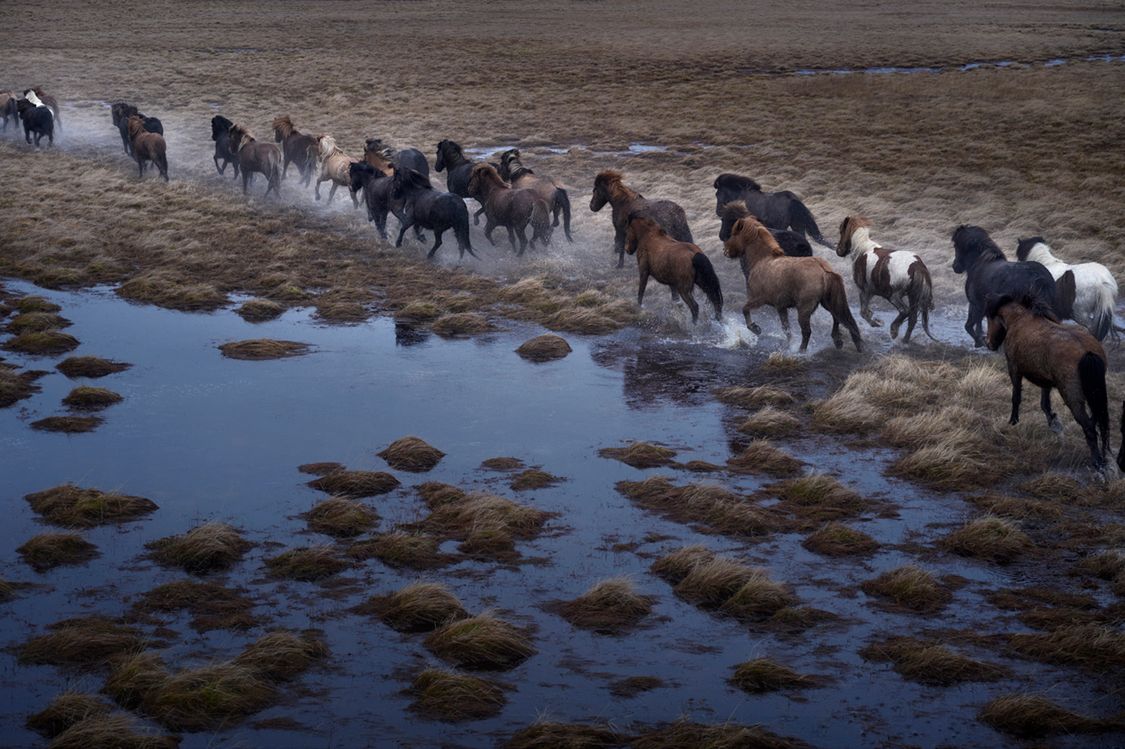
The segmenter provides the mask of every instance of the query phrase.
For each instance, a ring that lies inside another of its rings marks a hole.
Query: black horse
[[[128,121],[133,114],[142,117],[144,129],[148,132],[164,135],[164,130],[161,122],[158,118],[145,116],[134,106],[125,102],[115,102],[111,108],[112,123],[118,128],[125,153],[131,155],[132,147],[131,140],[128,133]]]
[[[743,201],[750,213],[769,229],[790,229],[802,235],[806,235],[824,246],[836,249],[824,239],[810,211],[798,197],[790,191],[764,192],[754,179],[726,172],[715,179],[713,186],[716,191],[716,215],[721,217],[723,206],[734,201]]]
[[[796,232],[784,229],[767,228],[787,256],[796,257],[809,257],[813,256],[812,248],[804,236]],[[721,223],[719,238],[723,243],[729,239],[733,225],[740,218],[752,215],[743,202],[736,201],[724,205],[720,213]]]
[[[36,106],[25,98],[18,101],[17,108],[24,127],[25,139],[28,144],[32,144],[32,133],[35,133],[34,146],[39,147],[41,138],[45,136],[49,138],[49,144],[53,145],[55,118],[51,110],[45,105]]]
[[[436,147],[436,155],[435,168],[436,172],[447,171],[446,182],[448,191],[465,198],[470,197],[467,189],[472,170],[476,163],[465,157],[462,147],[457,143],[451,140],[446,139],[439,142]]]
[[[1056,283],[1048,270],[1039,262],[1009,262],[1005,255],[982,227],[961,225],[952,234],[955,256],[952,268],[956,274],[966,274],[965,291],[969,306],[965,329],[973,339],[977,347],[985,346],[986,342],[982,332],[982,323],[988,308],[988,299],[1006,296],[1037,300],[1058,315]]]
[[[429,178],[429,165],[423,153],[416,148],[406,148],[394,152],[383,144],[382,140],[377,138],[366,139],[365,146],[366,151],[374,151],[389,154],[389,160],[393,162],[396,168],[408,168],[424,176]]]
[[[383,240],[387,240],[386,224],[388,213],[393,213],[401,225],[406,221],[402,201],[392,198],[394,179],[366,162],[354,162],[349,166],[350,189],[354,194],[362,190],[368,214],[368,220],[375,223],[378,233]],[[425,240],[420,226],[414,225],[415,235],[420,240]]]
[[[235,178],[239,176],[240,167],[238,159],[231,149],[231,143],[230,130],[234,123],[223,116],[217,115],[211,119],[212,133],[212,139],[215,143],[215,148],[213,158],[217,170],[220,175],[225,174],[225,169],[228,164],[232,164]]]
[[[474,257],[478,257],[472,249],[469,236],[468,212],[463,199],[452,193],[434,190],[427,177],[407,168],[396,168],[391,193],[392,198],[403,202],[404,219],[394,246],[400,247],[406,231],[413,225],[434,231],[436,241],[427,256],[431,259],[442,244],[442,234],[448,229],[452,229],[457,239],[461,259],[466,251]]]

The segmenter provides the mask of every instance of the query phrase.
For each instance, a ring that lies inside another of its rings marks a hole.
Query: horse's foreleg
[[[981,324],[983,316],[983,312],[976,304],[971,302],[969,306],[965,329],[975,342],[975,347],[983,347],[985,343],[982,337],[981,330]]]
[[[286,179],[288,167],[292,161],[287,157],[283,157],[283,167],[281,175],[282,180]]]
[[[401,247],[405,233],[412,226],[413,222],[411,217],[407,216],[401,220],[399,233],[394,246],[397,248]]]
[[[473,215],[474,223],[475,226],[479,226],[480,216],[485,213],[485,207],[482,205]]]
[[[625,232],[619,229],[615,229],[614,249],[618,256],[617,268],[624,268],[625,244]]]
[[[1061,424],[1051,406],[1051,392],[1052,388],[1048,386],[1041,387],[1041,408],[1046,416],[1049,429],[1056,434],[1061,433],[1062,429]]]
[[[223,163],[222,167],[220,167],[218,155],[214,155],[213,159],[215,166],[219,175],[222,175],[225,169],[226,163]]]
[[[244,171],[242,175],[243,194],[246,195],[248,191],[248,187],[251,182],[253,178],[253,173],[248,171]]]
[[[649,275],[647,268],[642,268],[639,272],[638,301],[638,305],[639,307],[643,305],[643,297],[648,283]]]
[[[781,327],[787,339],[787,345],[791,340],[792,336],[788,310],[787,308],[777,308],[777,312]]]
[[[1013,368],[1009,366],[1009,373],[1012,384],[1011,409],[1011,413],[1009,421],[1009,425],[1016,425],[1019,421],[1019,413],[1022,394],[1022,374]]]
[[[757,306],[753,300],[748,300],[742,310],[747,328],[756,335],[761,335],[761,331],[760,326],[753,322],[751,316],[751,310]]]
[[[332,181],[332,185],[327,199],[327,203],[331,204],[335,193],[339,185],[334,181]]]
[[[321,197],[319,188],[322,181],[325,181],[318,178],[315,184],[314,188],[314,192],[315,200],[320,201]]]
[[[519,245],[518,256],[523,256],[527,247],[527,241],[525,227],[521,226],[515,233],[519,241]]]
[[[680,298],[677,289],[674,287],[669,287],[671,292],[671,302],[674,304],[679,301]]]
[[[805,353],[811,337],[811,317],[815,307],[808,309],[804,309],[798,308],[798,322],[802,335],[802,339],[799,352]],[[834,340],[839,336],[838,329],[834,329]],[[836,341],[838,348],[842,346],[842,338]]]
[[[865,288],[860,290],[860,312],[862,317],[873,327],[880,327],[883,322],[874,316],[870,306],[873,295],[870,290]]]

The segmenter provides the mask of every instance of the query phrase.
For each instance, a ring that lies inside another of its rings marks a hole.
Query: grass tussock
[[[434,320],[431,326],[432,330],[440,336],[449,338],[462,337],[480,334],[495,330],[494,326],[481,314],[469,312],[445,314]]]
[[[603,727],[580,724],[567,724],[548,721],[539,721],[517,732],[501,745],[505,749],[611,749],[625,745],[628,738],[607,726]]]
[[[763,439],[753,441],[740,453],[728,459],[727,466],[732,472],[746,474],[762,474],[779,477],[793,476],[801,471],[804,464],[776,447],[768,441]]]
[[[945,491],[954,491],[970,488],[991,486],[1002,480],[1008,472],[1003,462],[994,462],[985,452],[970,444],[952,439],[950,441],[927,445],[896,459],[888,468],[889,474],[910,479],[934,489]]]
[[[340,558],[333,546],[316,546],[291,549],[265,560],[266,567],[272,577],[308,582],[319,581],[333,576],[341,572],[349,566],[348,562]]]
[[[978,715],[979,720],[1004,733],[1023,738],[1037,738],[1062,734],[1095,733],[1113,728],[1113,723],[1083,716],[1063,708],[1043,695],[1021,693],[1004,695],[992,700],[982,707]]]
[[[427,583],[423,582],[409,585],[389,595],[373,597],[356,608],[356,612],[373,615],[395,630],[402,632],[430,632],[447,623],[467,618],[468,614],[454,594],[446,587],[438,583]]]
[[[830,522],[808,536],[802,543],[802,547],[819,554],[832,557],[853,556],[869,556],[879,549],[879,543],[866,533],[838,522]]]
[[[34,295],[30,295],[16,299],[13,304],[16,311],[22,314],[37,313],[56,313],[62,310],[61,306],[43,297]]]
[[[440,552],[438,539],[431,535],[395,530],[353,543],[347,550],[347,556],[357,560],[377,559],[390,567],[420,570],[435,569],[452,563],[454,559],[449,555]]]
[[[93,715],[72,725],[54,737],[49,749],[88,749],[93,746],[107,749],[176,749],[180,744],[179,737],[156,734],[139,729],[133,716],[122,713]]]
[[[1000,564],[1007,564],[1033,548],[1032,540],[1012,521],[997,517],[982,517],[970,521],[944,538],[941,543],[946,548],[960,555],[982,559]]]
[[[546,488],[561,483],[564,479],[537,468],[529,468],[514,476],[509,484],[510,488],[515,491],[523,491],[541,489]]]
[[[748,566],[728,557],[720,556],[701,546],[683,548],[655,561],[651,568],[654,573],[673,584],[676,595],[703,608],[720,610],[726,614],[747,622],[762,622],[796,603],[796,598],[784,586],[770,579],[764,570]]]
[[[445,505],[459,502],[465,499],[468,493],[456,486],[439,482],[424,482],[414,487],[426,505],[432,510]]]
[[[205,574],[229,569],[240,560],[253,545],[242,538],[238,530],[224,523],[212,522],[197,527],[182,535],[166,537],[147,543],[146,548],[150,549],[152,558],[162,566],[177,567],[192,574]]]
[[[46,738],[52,738],[78,723],[89,718],[109,715],[113,707],[97,696],[78,692],[65,692],[55,697],[48,706],[41,711],[30,716],[26,722],[26,727]]]
[[[640,694],[667,686],[667,682],[656,676],[633,676],[616,680],[609,685],[609,691],[613,696],[627,699],[635,697]]]
[[[493,495],[472,493],[460,500],[437,506],[420,524],[421,528],[442,537],[461,540],[460,548],[464,553],[489,558],[512,557],[515,553],[515,540],[529,540],[539,535],[552,514]]]
[[[383,458],[391,468],[411,472],[427,472],[436,466],[446,454],[417,437],[408,436],[395,441],[382,451],[378,453],[379,457]]]
[[[572,600],[560,603],[557,607],[558,613],[574,626],[604,633],[620,633],[637,626],[643,619],[651,614],[654,601],[653,597],[639,594],[629,578],[612,578],[598,582],[580,596]]]
[[[1077,563],[1072,569],[1075,574],[1092,576],[1104,580],[1115,580],[1125,574],[1125,552],[1114,550],[1107,550],[1089,556]]]
[[[1009,496],[1000,494],[989,493],[966,498],[966,501],[973,505],[980,511],[989,515],[1018,521],[1031,520],[1046,522],[1055,521],[1062,517],[1062,508],[1056,504],[1048,501]]]
[[[1067,504],[1075,503],[1090,491],[1072,476],[1051,471],[1023,482],[1019,486],[1020,490],[1038,499]]]
[[[55,313],[39,312],[31,312],[29,313],[22,313],[10,319],[5,326],[5,331],[14,335],[31,332],[40,332],[65,328],[72,324],[69,320]]]
[[[748,409],[753,409],[768,406],[778,407],[792,404],[795,400],[792,394],[783,389],[767,385],[760,386],[734,386],[721,388],[714,391],[716,398],[726,404]]]
[[[278,318],[287,309],[282,304],[266,299],[250,299],[239,306],[235,312],[247,322],[256,323],[264,322]]]
[[[191,616],[190,626],[199,633],[215,630],[243,630],[252,628],[258,623],[252,612],[255,603],[240,592],[216,583],[184,579],[160,585],[142,594],[132,607],[133,617],[146,618],[153,612],[168,613],[187,611]]]
[[[100,410],[120,402],[124,399],[120,394],[105,388],[84,386],[80,386],[73,389],[63,400],[64,405],[81,410]]]
[[[481,469],[504,472],[518,470],[524,467],[523,461],[513,457],[502,456],[487,459],[481,462]]]
[[[857,517],[871,507],[871,503],[861,497],[857,493],[846,487],[833,477],[825,474],[813,474],[784,481],[767,487],[781,498],[778,508],[788,512],[807,523],[821,523]]]
[[[366,321],[372,314],[371,309],[365,304],[354,301],[326,301],[318,301],[316,308],[316,316],[319,320],[330,323],[354,324]]]
[[[473,670],[508,670],[518,665],[537,652],[530,642],[528,633],[487,613],[448,623],[426,637],[425,646],[436,656],[458,667]]]
[[[329,473],[307,483],[310,487],[334,495],[355,498],[361,498],[375,496],[387,493],[398,487],[400,482],[391,474],[384,472],[344,470]]]
[[[1010,635],[1008,642],[1010,648],[1022,656],[1049,663],[1078,666],[1093,671],[1122,672],[1125,667],[1125,634],[1115,627],[1091,623],[1063,624],[1047,633],[1022,633]]]
[[[740,432],[760,437],[781,437],[790,436],[798,432],[800,428],[800,422],[797,418],[782,410],[772,406],[764,406],[746,418],[738,427]]]
[[[297,356],[307,353],[310,349],[308,344],[299,342],[268,339],[251,339],[221,344],[219,348],[223,356],[233,359],[253,361],[279,359]]]
[[[96,489],[82,488],[69,483],[26,495],[26,499],[32,510],[51,524],[69,528],[89,528],[104,524],[120,523],[138,519],[157,510],[158,506],[148,498],[103,492]]]
[[[0,361],[0,408],[8,407],[40,391],[40,387],[33,382],[37,377],[36,373],[20,372],[15,368],[4,364]]]
[[[889,606],[916,613],[932,613],[943,609],[952,598],[951,591],[928,572],[914,565],[908,565],[891,570],[861,584],[861,590],[868,595],[876,597]]]
[[[598,453],[601,457],[618,460],[635,468],[642,469],[664,466],[672,463],[676,455],[675,451],[664,446],[645,442],[634,442],[625,447],[611,448],[601,448]]]
[[[72,434],[91,432],[103,423],[103,418],[96,416],[51,416],[31,422],[30,426],[35,430]]]
[[[678,522],[697,524],[720,534],[754,537],[766,535],[785,526],[782,518],[774,512],[756,506],[744,497],[718,485],[708,484],[690,484],[675,487],[667,477],[657,476],[638,482],[623,481],[616,483],[617,490],[638,505]]]
[[[1010,675],[1010,671],[1004,667],[978,660],[955,652],[938,643],[907,637],[893,637],[881,642],[873,642],[858,652],[866,660],[892,663],[894,670],[908,680],[932,686],[946,686],[966,682],[986,682],[995,681]]]
[[[804,371],[806,366],[805,360],[799,357],[790,355],[777,351],[770,353],[766,360],[762,363],[761,367],[763,371],[778,375],[793,375]]]
[[[339,497],[331,497],[319,502],[304,514],[310,530],[339,538],[349,538],[357,536],[371,529],[378,523],[379,517],[376,511],[353,500]]]
[[[117,290],[118,295],[130,301],[183,311],[194,312],[213,311],[225,306],[228,302],[227,296],[209,283],[185,283],[172,274],[156,272],[136,276],[122,283]]]
[[[744,621],[763,622],[770,619],[783,610],[792,607],[796,602],[796,598],[785,586],[770,579],[764,570],[752,568],[752,572],[735,592],[722,603],[721,610],[725,613]],[[689,577],[684,583],[691,582]]]
[[[133,627],[99,615],[67,619],[49,625],[47,633],[33,637],[18,648],[18,656],[21,663],[40,665],[48,665],[84,669],[96,669],[106,664],[114,656],[139,650],[143,643],[142,633]]]
[[[132,365],[127,363],[115,361],[93,356],[79,356],[66,358],[55,367],[65,376],[72,379],[79,378],[100,378],[129,369]]]
[[[298,635],[288,631],[279,630],[267,633],[248,645],[232,662],[236,665],[246,667],[265,679],[275,682],[292,680],[305,672],[315,663],[329,656],[329,650],[322,637],[314,631],[306,631]]]
[[[7,350],[33,356],[56,356],[70,351],[78,347],[79,341],[74,336],[55,330],[43,330],[22,333],[7,340],[1,347]]]
[[[442,316],[444,310],[437,305],[430,302],[422,301],[413,301],[395,311],[395,318],[399,320],[411,322],[428,322],[436,319]]]
[[[759,658],[742,663],[736,666],[730,679],[731,684],[751,694],[760,694],[784,690],[796,690],[821,686],[824,679],[814,676],[802,674],[785,665],[767,658]]]
[[[450,722],[485,719],[499,714],[506,703],[504,689],[493,682],[473,676],[440,669],[426,669],[415,677],[408,691],[413,697],[411,709],[427,718]]]
[[[525,360],[540,363],[562,359],[572,352],[572,348],[564,338],[553,334],[544,334],[527,340],[516,349],[516,353]]]
[[[99,555],[97,547],[76,534],[54,533],[36,535],[17,548],[17,552],[25,562],[37,572],[44,572],[60,566],[70,566],[83,564]]]
[[[683,749],[687,747],[706,747],[710,749],[808,749],[809,745],[802,741],[776,734],[759,726],[744,726],[730,723],[717,725],[707,725],[682,720],[640,735],[629,743],[635,749]]]

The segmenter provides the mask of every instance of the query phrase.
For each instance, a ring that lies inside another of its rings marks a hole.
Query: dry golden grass
[[[105,492],[95,489],[84,489],[71,484],[66,484],[30,494],[25,497],[33,511],[51,524],[71,528],[90,528],[98,525],[136,520],[158,509],[155,503],[146,498]]]
[[[764,437],[778,437],[791,436],[800,430],[800,422],[797,418],[786,412],[772,406],[764,406],[746,418],[738,427],[739,431],[755,436]]]
[[[443,584],[422,582],[409,585],[389,595],[374,596],[356,608],[357,612],[376,616],[393,629],[403,632],[429,632],[452,621],[467,618],[468,614],[454,594]]]
[[[425,646],[438,657],[458,667],[473,670],[510,670],[537,652],[530,642],[529,633],[487,613],[479,615],[448,623],[426,637]]]
[[[3,343],[2,348],[11,351],[36,356],[57,356],[77,348],[79,342],[74,336],[54,330],[47,330],[22,333],[11,338]]]
[[[440,336],[451,338],[475,335],[495,330],[495,326],[490,323],[487,318],[477,313],[466,312],[445,314],[434,320],[431,325],[432,330]]]
[[[338,470],[308,482],[309,487],[335,495],[356,498],[363,498],[387,493],[398,487],[400,482],[391,474],[383,472]]]
[[[752,694],[758,694],[784,690],[796,690],[820,686],[823,682],[823,678],[802,674],[785,665],[766,658],[760,658],[737,664],[729,680],[736,687]]]
[[[338,556],[334,547],[326,545],[291,549],[264,560],[270,575],[274,577],[309,582],[319,581],[335,575],[348,568],[349,564]]]
[[[443,314],[443,310],[434,303],[418,300],[410,302],[395,312],[395,318],[399,320],[421,322],[428,322],[436,319]]]
[[[1073,571],[1078,574],[1088,575],[1105,580],[1112,580],[1125,574],[1125,552],[1114,550],[1107,550],[1088,556],[1073,566]]]
[[[160,735],[138,730],[135,719],[131,715],[120,713],[109,715],[95,715],[75,723],[54,738],[50,745],[51,749],[87,749],[91,747],[103,747],[107,749],[176,749],[180,744],[180,737]]]
[[[696,566],[711,561],[716,555],[705,546],[695,545],[682,548],[657,559],[651,566],[652,572],[675,586],[686,578]]]
[[[398,530],[395,530],[353,543],[347,550],[347,555],[356,560],[377,559],[390,567],[420,570],[433,569],[447,565],[454,561],[452,556],[439,552],[439,540],[435,536]]]
[[[282,630],[267,633],[248,645],[233,661],[234,664],[250,669],[262,677],[275,682],[292,680],[306,671],[316,662],[329,656],[329,649],[318,632],[306,631],[299,635]]]
[[[226,305],[228,301],[226,294],[220,291],[212,284],[191,282],[175,273],[159,271],[136,276],[122,283],[116,292],[123,298],[135,302],[152,304],[176,310],[193,312],[212,311]]]
[[[749,409],[767,406],[782,406],[791,404],[795,400],[792,394],[780,388],[766,385],[760,386],[733,386],[721,388],[714,391],[715,396],[723,403]]]
[[[268,360],[292,357],[308,353],[309,349],[308,344],[298,342],[267,339],[251,339],[247,340],[226,343],[219,346],[222,355],[228,358],[243,360]]]
[[[675,451],[664,446],[645,442],[634,442],[625,447],[611,448],[602,448],[597,453],[602,457],[618,460],[635,468],[642,469],[664,466],[672,463],[676,455]]]
[[[76,534],[49,533],[36,535],[16,549],[24,561],[37,572],[44,572],[59,566],[82,564],[100,555],[97,547]]]
[[[61,307],[57,304],[48,300],[44,297],[33,295],[29,295],[14,300],[13,304],[16,311],[24,314],[37,312],[50,313],[56,313],[61,311]]]
[[[758,507],[744,497],[718,485],[702,484],[673,485],[667,477],[652,477],[639,482],[621,481],[616,484],[617,490],[639,505],[678,522],[697,524],[710,531],[722,534],[753,537],[765,535],[785,527],[784,519],[775,512]]]
[[[804,464],[773,445],[767,440],[759,439],[753,441],[738,454],[728,459],[727,468],[733,472],[747,474],[762,474],[779,477],[793,476],[801,471]]]
[[[977,718],[999,731],[1023,738],[1038,738],[1060,734],[1094,733],[1111,729],[1114,725],[1108,721],[1101,721],[1080,715],[1061,707],[1045,696],[1025,693],[1003,695],[994,699],[982,707]]]
[[[597,583],[580,596],[572,600],[559,603],[555,608],[559,614],[574,626],[599,632],[615,634],[624,632],[636,626],[652,612],[654,598],[637,592],[631,580],[627,578],[610,578]]]
[[[563,337],[552,334],[544,334],[527,340],[516,349],[516,353],[526,360],[539,363],[565,358],[573,350]]]
[[[768,490],[777,494],[780,498],[779,508],[792,514],[805,524],[820,523],[847,518],[857,517],[870,507],[871,503],[843,485],[834,477],[824,474],[813,474],[786,480],[769,486]]]
[[[55,313],[43,312],[30,312],[19,314],[9,320],[3,329],[7,332],[16,335],[28,332],[39,332],[64,328],[72,324],[69,320]]]
[[[268,321],[278,317],[286,310],[283,305],[269,299],[251,299],[240,305],[236,311],[246,321],[254,323]]]
[[[1058,520],[1062,517],[1062,508],[1052,502],[989,493],[982,495],[967,497],[966,501],[973,505],[983,512],[995,516],[1019,521],[1030,520],[1046,522]]]
[[[47,738],[53,738],[77,723],[88,718],[108,715],[113,707],[95,695],[76,692],[63,692],[55,697],[48,706],[41,711],[30,716],[26,723],[27,728]]]
[[[915,613],[933,613],[944,608],[952,598],[950,591],[928,572],[914,565],[908,565],[891,570],[861,584],[861,590],[869,595],[877,597],[887,605]]]
[[[36,430],[71,434],[92,432],[103,422],[102,417],[94,416],[51,416],[31,422],[31,427]]]
[[[510,558],[516,554],[514,546],[516,540],[529,540],[539,535],[552,514],[493,495],[474,493],[434,507],[431,513],[419,523],[419,527],[442,537],[461,540],[460,549],[467,554],[488,558]]]
[[[1020,655],[1044,662],[1078,666],[1094,671],[1120,672],[1125,666],[1125,635],[1118,628],[1099,624],[1079,623],[1059,626],[1047,633],[1021,633],[1011,635],[1008,639],[1009,646]]]
[[[879,548],[879,544],[869,535],[859,530],[837,522],[830,522],[811,534],[802,542],[802,546],[816,553],[831,557],[848,556],[868,556],[872,554]]]
[[[765,571],[760,569],[753,569],[752,573],[734,593],[722,603],[722,611],[743,621],[762,622],[772,617],[783,610],[792,607],[796,602],[796,597],[784,586],[770,579]]]
[[[16,369],[0,362],[0,408],[5,408],[40,391],[40,387],[33,382],[39,376],[30,372],[21,373]]]
[[[73,389],[63,400],[63,404],[78,410],[99,410],[123,401],[122,395],[105,388],[82,386]]]
[[[138,650],[143,644],[142,634],[139,630],[103,616],[94,615],[68,619],[49,625],[47,633],[33,637],[18,648],[18,655],[20,662],[39,665],[50,665],[84,669],[95,669],[105,665],[114,656]]]
[[[216,583],[184,579],[160,585],[141,595],[131,608],[134,618],[148,618],[152,612],[169,612],[188,611],[191,615],[191,626],[197,633],[219,629],[240,630],[250,629],[258,623],[252,612],[255,603],[240,592]]]
[[[418,437],[408,436],[399,439],[377,454],[386,461],[391,468],[411,472],[427,472],[437,465],[446,454],[433,447]]]
[[[415,677],[408,691],[413,697],[411,709],[428,718],[451,722],[485,719],[499,714],[506,703],[503,688],[495,683],[481,678],[440,669],[426,669]]]
[[[481,468],[488,470],[499,471],[513,471],[518,470],[524,467],[523,461],[513,457],[502,456],[487,459],[481,462]]]
[[[202,574],[229,569],[240,560],[253,545],[243,539],[238,530],[224,523],[212,522],[194,528],[183,535],[167,537],[146,543],[146,548],[150,549],[152,558],[161,565],[180,568],[190,573]]]
[[[781,736],[758,726],[745,726],[731,723],[714,725],[705,725],[682,719],[674,723],[645,733],[633,739],[629,744],[636,749],[682,749],[686,747],[705,747],[717,749],[808,749],[809,745],[800,740]]]
[[[505,749],[546,749],[553,747],[560,749],[608,749],[624,746],[627,738],[608,725],[603,727],[579,724],[570,724],[541,720],[519,731],[500,745]]]
[[[455,486],[439,482],[424,482],[414,487],[424,502],[432,511],[441,506],[462,501],[468,495],[465,491]]]
[[[986,516],[972,520],[948,535],[940,542],[943,546],[960,555],[974,557],[1001,564],[1009,563],[1034,547],[1031,540],[1013,521],[995,517]]]
[[[974,659],[953,651],[938,643],[909,637],[893,637],[881,642],[873,642],[858,652],[866,660],[892,662],[895,671],[907,679],[928,685],[945,686],[966,682],[995,681],[1010,675],[1010,671],[1004,667]]]
[[[1072,476],[1055,472],[1048,472],[1019,484],[1020,490],[1039,499],[1062,503],[1072,503],[1077,501],[1085,494],[1094,490],[1084,486]]]
[[[515,491],[525,491],[546,488],[562,482],[564,479],[537,468],[529,468],[514,476],[509,484],[510,488]]]
[[[92,356],[79,356],[66,358],[55,367],[68,378],[98,378],[130,369],[132,365],[127,363],[114,361]]]
[[[378,523],[379,517],[376,511],[351,499],[336,497],[331,497],[317,503],[304,515],[311,530],[338,538],[349,538],[357,536],[371,529]]]

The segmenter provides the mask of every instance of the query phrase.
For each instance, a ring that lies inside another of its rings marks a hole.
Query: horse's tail
[[[805,234],[824,246],[834,250],[834,245],[830,244],[822,235],[812,214],[799,198],[790,193],[789,225],[795,231]]]
[[[839,274],[829,270],[826,287],[822,298],[821,303],[833,316],[837,321],[848,329],[857,351],[862,352],[863,348],[858,326],[850,310],[847,299],[843,279]]]
[[[1122,406],[1121,426],[1122,440],[1122,444],[1117,457],[1117,462],[1120,469],[1125,473],[1125,401],[1123,401]]]
[[[1113,318],[1115,302],[1115,291],[1103,283],[1098,283],[1095,288],[1096,300],[1095,307],[1092,311],[1093,328],[1091,332],[1100,340],[1104,340],[1114,329]]]
[[[923,329],[926,335],[932,340],[938,342],[929,329],[929,312],[934,308],[932,279],[925,265],[918,260],[915,275],[909,290],[910,307],[920,312]]]
[[[453,228],[460,252],[466,251],[475,258],[480,258],[474,251],[471,245],[469,231],[468,211],[463,200],[457,199],[456,205],[460,207],[456,211],[455,220]]]
[[[161,175],[168,181],[168,164],[166,152],[166,143],[161,139],[155,145],[154,161],[157,165]]]
[[[555,193],[555,205],[561,209],[563,216],[563,227],[565,236],[569,242],[573,242],[570,226],[571,216],[571,206],[568,194],[566,190],[562,188],[558,188]]]
[[[1102,443],[1102,454],[1108,452],[1108,435],[1109,425],[1108,398],[1105,380],[1106,370],[1106,363],[1102,357],[1092,352],[1086,352],[1078,362],[1078,374],[1083,395],[1089,405],[1095,425],[1095,429],[1100,432]]]
[[[723,301],[719,280],[709,259],[703,252],[696,252],[691,259],[694,273],[694,283],[702,289],[713,306],[715,313],[715,319],[721,321]]]

